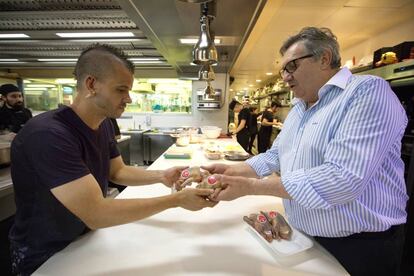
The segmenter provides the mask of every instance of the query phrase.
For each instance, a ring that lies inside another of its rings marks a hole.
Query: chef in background
[[[270,107],[263,111],[262,115],[260,117],[261,124],[260,127],[258,134],[258,153],[262,153],[269,149],[270,145],[271,137],[273,129],[273,125],[277,125],[279,124],[275,118],[274,119],[274,115],[278,108],[282,107],[279,101],[275,100],[276,101],[272,101]]]
[[[407,124],[407,116],[399,100],[385,80],[376,76],[354,75],[345,67],[341,68],[341,59],[336,36],[327,28],[306,27],[284,42],[280,50],[282,58],[280,75],[294,93],[293,106],[286,119],[283,128],[270,149],[266,152],[253,157],[242,164],[233,165],[217,164],[205,168],[212,173],[224,174],[216,176],[226,188],[212,198],[219,200],[231,200],[246,195],[270,195],[282,198],[287,217],[291,226],[311,236],[335,257],[352,276],[377,275],[398,275],[404,241],[404,224],[407,218],[406,207],[408,199],[404,177],[404,164],[401,158],[401,140]]]
[[[24,102],[23,95],[19,88],[13,84],[4,84],[0,86],[0,91],[3,104],[0,109],[0,131],[2,135],[9,134],[10,137],[14,138],[15,134],[19,132],[29,119],[32,118],[32,114],[30,110],[24,107]]]
[[[231,134],[235,134],[237,138],[237,142],[241,145],[246,152],[248,152],[249,143],[250,135],[249,129],[250,123],[250,112],[249,108],[245,107],[239,102],[238,101],[233,99],[231,103],[229,105],[229,109],[233,111],[234,113],[238,113],[238,124],[235,131]]]

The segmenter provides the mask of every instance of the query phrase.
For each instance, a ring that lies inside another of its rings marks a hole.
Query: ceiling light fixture
[[[199,38],[197,42],[194,46],[192,52],[193,59],[193,63],[200,65],[206,64],[216,64],[218,60],[218,54],[217,50],[215,46],[214,37],[214,32],[212,36],[210,29],[210,23],[215,17],[216,4],[216,0],[210,2],[201,4],[201,8],[200,29],[201,30]]]
[[[27,62],[17,61],[0,61],[0,64],[22,64]]]
[[[45,63],[54,64],[76,64],[76,61],[44,61]]]
[[[23,89],[25,90],[23,91],[43,91],[49,89],[45,87],[28,87]]]
[[[17,59],[2,59],[1,57],[0,61],[3,62],[20,61]]]
[[[56,61],[54,62],[63,61],[69,62],[70,61],[75,62],[77,61],[76,57],[75,59],[69,58],[47,58],[45,59],[37,59],[38,61],[45,62]]]
[[[199,78],[199,80],[208,81],[213,81],[215,78],[215,74],[213,70],[211,65],[207,64],[204,64],[200,70],[198,74]]]
[[[258,79],[255,81],[259,83],[263,80]]]
[[[104,38],[106,39],[100,38],[102,39],[96,38],[98,39],[71,39],[67,41],[72,42],[101,42],[105,43],[114,42],[135,42],[144,41],[143,39],[137,38],[113,38],[115,39],[108,38]]]
[[[129,58],[130,61],[158,61],[161,59],[157,58],[151,58],[147,57],[144,57],[140,58]]]
[[[60,84],[76,84],[77,81],[75,79],[65,78],[60,78],[62,79],[57,79],[56,78],[55,83]]]
[[[271,72],[267,72],[266,75],[273,75],[273,73]]]
[[[0,34],[0,39],[7,38],[29,38],[31,37],[25,34],[19,33],[17,34]]]
[[[146,61],[142,60],[138,61],[140,60],[133,60],[135,61],[131,61],[135,64],[157,64],[164,63],[163,61],[157,60],[148,60]]]
[[[33,87],[42,88],[47,88],[56,87],[55,85],[49,84],[27,84],[26,87],[35,88]]]
[[[109,37],[134,37],[135,35],[131,32],[73,32],[68,32],[66,33],[56,33],[57,36],[67,38],[82,38],[82,37],[86,38],[90,38]]]
[[[193,45],[197,43],[198,41],[198,39],[196,38],[180,38],[179,40],[181,44],[189,44]],[[221,44],[221,39],[215,38],[214,41],[214,43],[218,45]]]

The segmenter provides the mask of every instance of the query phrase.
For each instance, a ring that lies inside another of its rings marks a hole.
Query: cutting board
[[[164,157],[167,159],[191,159],[192,155],[192,150],[187,148],[177,148],[173,147],[175,148],[171,148],[166,152],[164,153]]]

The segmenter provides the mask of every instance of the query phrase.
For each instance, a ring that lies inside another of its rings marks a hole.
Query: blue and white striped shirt
[[[294,98],[294,104],[285,121],[283,129],[274,142],[271,149],[246,161],[256,172],[259,176],[269,175],[273,172],[280,172],[283,185],[293,200],[283,200],[287,217],[292,226],[312,236],[333,237],[347,236],[355,233],[385,231],[391,226],[405,223],[407,215],[405,209],[408,198],[404,178],[404,164],[401,158],[401,141],[407,122],[406,114],[399,101],[386,81],[374,76],[354,76],[347,68],[343,68],[328,81],[318,92],[319,100],[310,108],[306,109],[306,102]]]

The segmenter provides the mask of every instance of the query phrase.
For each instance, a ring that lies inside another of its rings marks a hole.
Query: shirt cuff
[[[245,161],[256,173],[259,177],[261,177],[269,175],[272,173],[268,167],[259,156],[255,156]]]
[[[282,184],[287,192],[292,198],[297,203],[305,208],[310,209],[327,209],[331,207],[318,193],[314,190],[311,182],[305,173],[304,169],[301,169],[286,173],[281,176]]]

